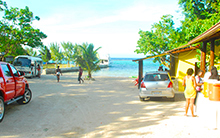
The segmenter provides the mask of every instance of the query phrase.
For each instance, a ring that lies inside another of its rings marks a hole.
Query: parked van
[[[37,69],[39,64],[41,69],[40,72],[41,70],[40,75],[42,72],[43,66],[43,62],[41,58],[37,57],[34,57],[26,55],[22,55],[15,57],[13,64],[17,69],[17,70],[22,71],[26,74],[23,76],[32,78],[38,76],[38,71]]]

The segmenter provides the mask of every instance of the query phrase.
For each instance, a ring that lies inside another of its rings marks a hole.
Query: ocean
[[[130,58],[111,58],[110,63],[111,61],[110,67],[106,68],[102,68],[101,70],[92,73],[92,76],[102,76],[119,77],[137,77],[138,75],[138,62],[133,62],[132,60],[134,59]],[[158,70],[158,69],[160,65],[159,63],[153,63],[153,59],[148,59],[143,61],[143,74],[148,71],[154,71]]]

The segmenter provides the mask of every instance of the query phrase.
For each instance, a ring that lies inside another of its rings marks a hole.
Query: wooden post
[[[175,59],[171,54],[170,56],[170,72],[169,72],[171,77],[174,76],[175,76]],[[176,54],[175,55],[176,57]]]
[[[201,58],[200,69],[204,71],[205,73],[206,71],[205,67],[206,63],[206,52],[207,42],[203,42],[202,48],[201,51]]]
[[[138,88],[139,90],[141,86],[141,82],[143,75],[143,60],[140,60],[139,63],[139,71],[138,80],[139,78],[138,82],[139,80],[138,84]]]
[[[210,62],[209,71],[210,71],[212,66],[214,66],[214,60],[215,56],[214,58],[215,47],[215,43],[214,45],[215,41],[213,38],[211,41],[211,46],[210,50],[211,48],[210,55]]]

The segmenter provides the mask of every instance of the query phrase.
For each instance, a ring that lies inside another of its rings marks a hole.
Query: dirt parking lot
[[[200,124],[201,120],[198,118],[184,117],[184,99],[182,94],[177,94],[174,102],[166,99],[153,99],[152,101],[140,102],[138,96],[138,90],[132,82],[134,80],[127,78],[95,77],[96,81],[86,81],[82,84],[78,84],[77,79],[77,74],[71,73],[62,75],[60,83],[57,83],[54,75],[42,75],[42,78],[28,79],[33,95],[32,101],[26,105],[18,105],[16,102],[6,107],[6,112],[5,117],[2,123],[0,123],[0,137],[17,138],[46,137],[63,138],[63,137],[74,138],[83,137],[81,138],[120,137],[127,137],[131,138],[136,137],[176,137],[220,137],[219,131],[209,129]]]

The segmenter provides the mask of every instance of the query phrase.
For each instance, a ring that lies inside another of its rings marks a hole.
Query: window
[[[30,67],[31,63],[31,60],[27,58],[21,57],[20,57],[16,59],[14,63],[15,66],[19,66]]]
[[[1,64],[1,65],[4,75],[9,77],[12,76],[8,67],[6,64]]]
[[[164,81],[169,80],[169,78],[167,74],[147,74],[145,77],[144,81]]]
[[[11,68],[14,75],[15,76],[19,76],[18,73],[18,72],[15,68],[15,67],[10,65]]]

